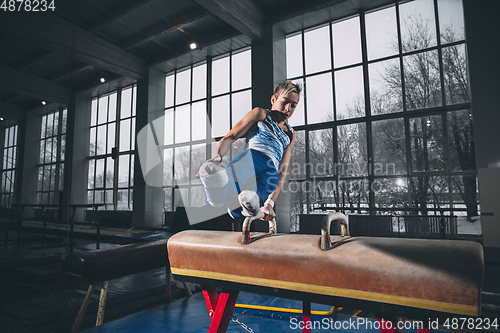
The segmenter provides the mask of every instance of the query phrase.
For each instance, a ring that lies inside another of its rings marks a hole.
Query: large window
[[[290,182],[291,204],[295,220],[298,214],[333,209],[350,213],[449,214],[475,216],[478,210],[472,118],[467,75],[462,2],[442,0],[415,0],[390,6],[291,34],[286,37],[287,71],[288,78],[305,82],[305,93],[295,115],[289,120],[299,133],[290,166]]]
[[[15,176],[16,167],[17,149],[18,127],[19,126],[15,125],[5,129],[5,133],[3,155],[3,160],[1,180],[2,181],[1,192],[1,207],[9,208],[14,202]]]
[[[211,155],[215,154],[216,142],[229,131],[232,126],[251,110],[251,65],[250,58],[251,54],[249,49],[243,49],[197,64],[167,74],[166,79],[165,123],[163,184],[164,188],[164,211],[174,211],[178,206],[193,207],[199,207],[206,204],[206,196],[200,180],[195,177],[199,168]],[[225,164],[235,154],[243,149],[245,143],[239,140],[224,158]],[[211,92],[206,88],[211,86]]]
[[[105,210],[132,210],[133,206],[134,156],[135,144],[136,106],[136,85],[117,90],[107,95],[97,97],[92,100],[91,115],[89,163],[88,188],[88,203],[94,203],[105,204]]]
[[[43,116],[41,124],[40,157],[38,168],[39,172],[38,175],[37,204],[59,204],[61,199],[59,193],[62,193],[64,184],[64,167],[66,139],[67,115],[67,109],[61,109]]]

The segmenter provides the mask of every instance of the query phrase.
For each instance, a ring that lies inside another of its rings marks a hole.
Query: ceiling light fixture
[[[103,83],[106,81],[105,78],[101,77],[103,78],[100,78],[100,82]]]
[[[197,44],[195,43],[191,43],[190,46],[191,49],[193,50],[197,48]]]
[[[46,105],[46,101],[43,100],[41,103],[42,105]]]

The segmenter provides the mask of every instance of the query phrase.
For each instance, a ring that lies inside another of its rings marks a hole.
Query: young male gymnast
[[[271,98],[271,110],[257,107],[250,111],[219,141],[217,148],[217,154],[202,165],[198,174],[204,185],[208,202],[215,207],[220,207],[237,198],[240,207],[232,211],[227,209],[232,218],[255,216],[259,211],[264,213],[262,220],[274,222],[274,232],[276,232],[274,205],[286,178],[292,148],[295,142],[296,133],[286,121],[292,116],[300,98],[302,86],[288,80],[279,84]],[[246,134],[248,148],[235,156],[224,169],[221,165],[222,157],[226,154],[232,143]]]

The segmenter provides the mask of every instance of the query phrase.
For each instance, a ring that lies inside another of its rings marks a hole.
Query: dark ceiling
[[[246,46],[262,40],[266,25],[292,18],[322,8],[336,8],[340,11],[358,10],[360,0],[130,0],[54,0],[55,10],[29,12],[24,8],[18,8],[14,11],[0,9],[0,116],[15,119],[21,119],[26,112],[40,107],[42,99],[50,103],[68,104],[75,93],[95,88],[101,84],[99,80],[102,76],[109,82],[123,78],[129,81],[144,78],[149,67],[154,66],[167,72],[183,64],[177,60],[183,58],[187,62]],[[303,27],[308,22],[315,23],[319,20],[312,16],[305,22],[298,23]],[[192,51],[188,46],[193,42],[198,43],[199,50]],[[295,29],[296,23],[292,25],[287,29]],[[383,0],[371,1],[380,4]]]

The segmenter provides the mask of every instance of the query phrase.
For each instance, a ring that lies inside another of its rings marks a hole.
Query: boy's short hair
[[[299,94],[299,96],[302,91],[303,87],[302,83],[299,82],[295,83],[290,80],[286,80],[278,85],[275,91],[275,95],[278,97],[284,94],[290,93],[291,92],[295,92]]]

